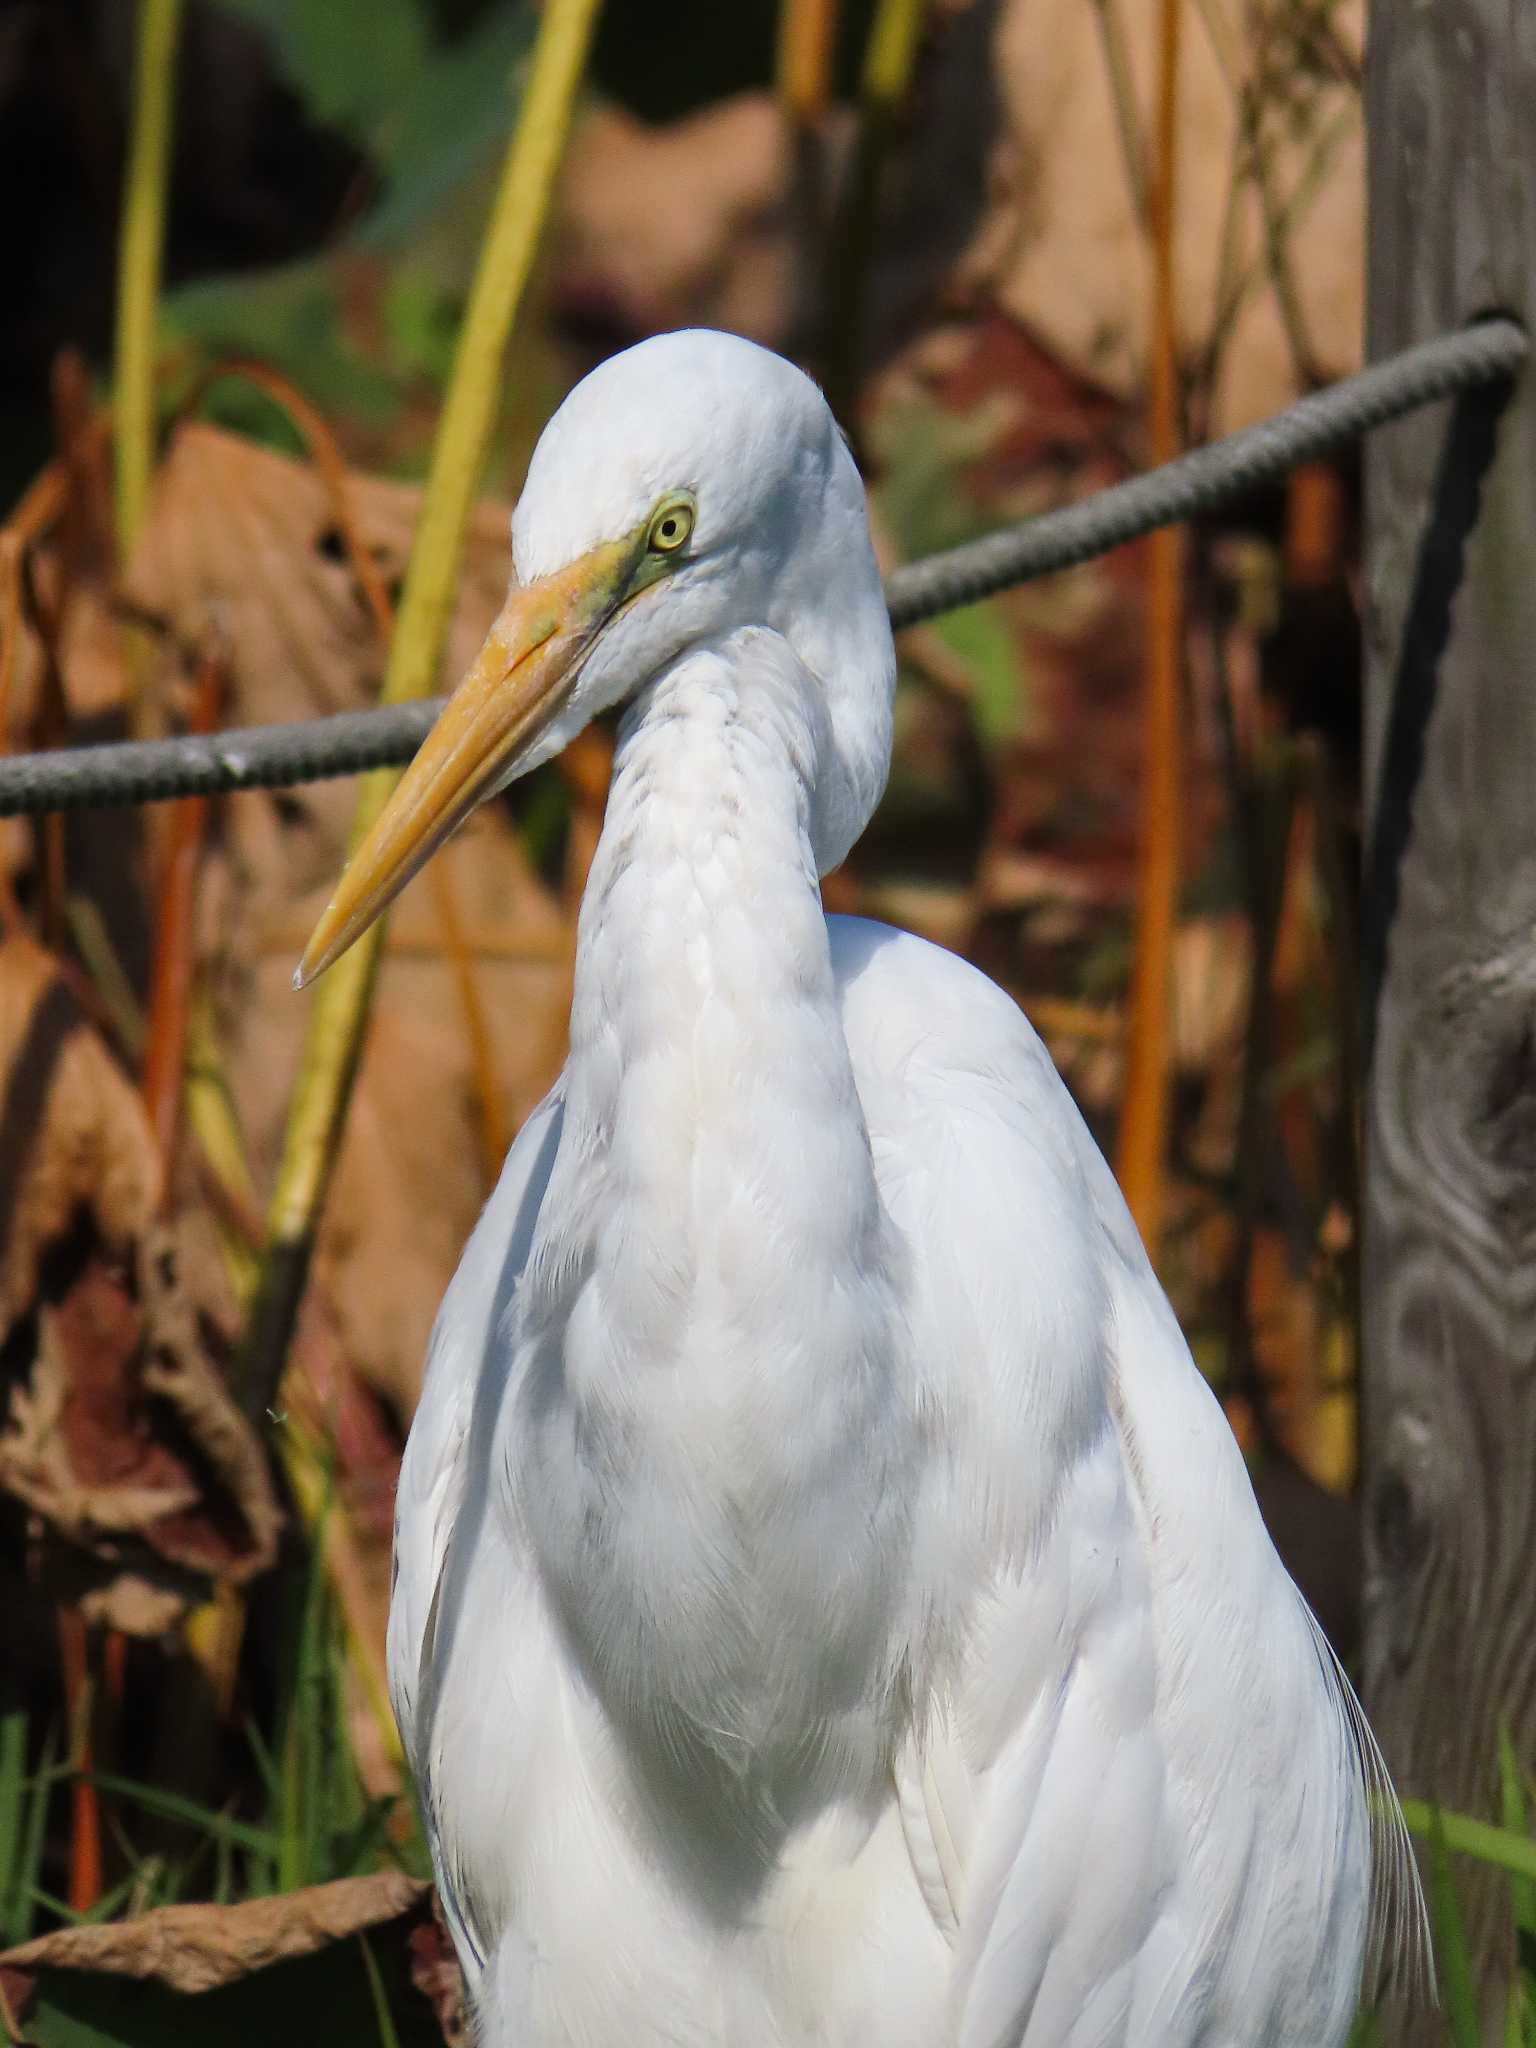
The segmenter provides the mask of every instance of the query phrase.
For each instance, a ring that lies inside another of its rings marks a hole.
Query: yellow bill
[[[336,961],[381,913],[480,801],[502,782],[547,728],[571,695],[583,659],[602,629],[630,592],[637,556],[636,540],[628,538],[598,547],[556,574],[513,589],[470,670],[453,693],[385,807],[350,861],[307,946],[293,983],[301,989]]]

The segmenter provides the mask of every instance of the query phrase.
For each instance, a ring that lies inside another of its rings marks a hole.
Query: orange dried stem
[[[1287,480],[1285,536],[1285,571],[1287,584],[1294,589],[1324,587],[1342,576],[1341,560],[1345,511],[1343,483],[1338,470],[1328,463],[1311,462],[1292,470]]]
[[[394,609],[377,563],[366,545],[356,513],[345,457],[328,421],[295,383],[278,371],[253,359],[235,356],[220,359],[201,374],[178,409],[178,420],[195,411],[215,382],[237,377],[263,391],[286,414],[303,438],[325,488],[348,562],[366,602],[381,641],[387,646],[394,625]]]
[[[1116,1166],[1122,1187],[1149,1252],[1156,1258],[1163,1222],[1170,1052],[1169,1014],[1179,875],[1179,689],[1183,627],[1182,532],[1165,528],[1151,537],[1143,716],[1143,813],[1137,883],[1135,960],[1131,991],[1125,1089]],[[1170,460],[1178,448],[1178,402],[1173,245],[1181,0],[1161,0],[1159,78],[1153,191],[1153,280],[1151,438],[1154,464]]]
[[[96,1787],[90,1780],[94,1757],[89,1724],[88,1639],[85,1621],[75,1608],[60,1607],[57,1622],[61,1668],[67,1720],[75,1746],[74,1763],[78,1774],[71,1783],[71,1814],[67,1897],[72,1910],[79,1913],[89,1912],[101,1896],[102,1874],[99,1803]]]
[[[783,108],[794,122],[809,123],[824,113],[829,102],[838,10],[837,0],[781,0],[776,60],[776,87]]]

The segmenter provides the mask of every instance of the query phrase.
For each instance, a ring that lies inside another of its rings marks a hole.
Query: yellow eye
[[[695,514],[691,502],[680,498],[662,504],[653,515],[648,534],[647,545],[652,552],[663,554],[674,553],[686,544],[693,530]]]

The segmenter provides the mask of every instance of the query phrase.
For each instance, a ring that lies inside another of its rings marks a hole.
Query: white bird
[[[1264,1531],[1239,1451],[1183,1340],[1112,1178],[1040,1042],[1011,999],[959,958],[878,924],[823,915],[818,885],[867,824],[888,775],[895,659],[856,466],[813,383],[744,340],[692,331],[649,340],[591,373],[545,428],[512,523],[512,589],[483,649],[342,881],[299,970],[305,980],[334,960],[479,800],[563,748],[601,710],[624,704],[604,825],[580,916],[566,1069],[517,1140],[440,1311],[399,1487],[389,1654],[392,1693],[483,2048],[1331,2048],[1348,2034],[1372,1917],[1372,1809],[1397,1812],[1361,1712]],[[1377,1894],[1412,1941],[1423,1910],[1393,1821],[1374,1843]]]

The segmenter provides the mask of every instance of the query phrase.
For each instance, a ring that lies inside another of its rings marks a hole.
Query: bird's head
[[[851,846],[878,801],[888,769],[894,656],[858,471],[822,397],[810,380],[782,358],[734,336],[687,330],[651,339],[604,363],[573,390],[540,437],[512,523],[512,586],[482,648],[343,876],[294,977],[302,987],[344,952],[479,802],[561,751],[599,713],[634,697],[690,648],[749,624],[780,631],[826,694],[832,758],[818,763],[819,854],[828,866]]]

